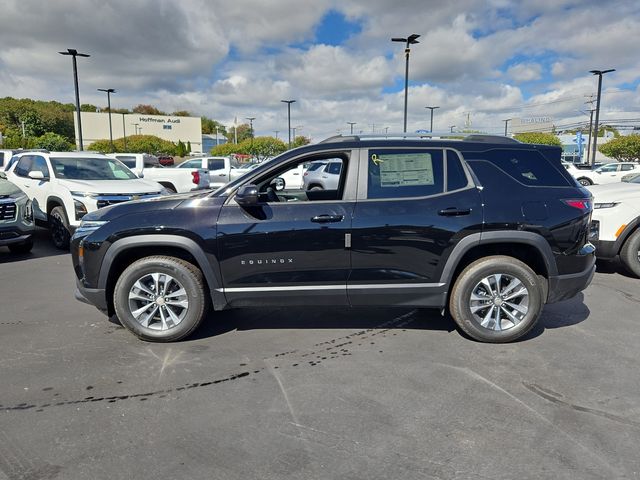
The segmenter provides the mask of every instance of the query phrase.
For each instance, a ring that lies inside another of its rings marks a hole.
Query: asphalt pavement
[[[51,248],[43,231],[39,231],[33,255],[15,256],[0,246],[0,479],[401,479],[596,479],[640,478],[640,359],[640,280],[629,277],[617,264],[600,264],[592,285],[575,299],[546,307],[538,327],[522,341],[505,345],[480,344],[464,337],[436,311],[408,309],[338,308],[254,309],[214,313],[190,340],[172,344],[143,343],[96,310],[73,299],[74,281],[69,255]]]

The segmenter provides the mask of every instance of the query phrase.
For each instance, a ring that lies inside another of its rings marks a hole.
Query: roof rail
[[[446,132],[434,132],[432,133],[395,133],[352,135],[341,135],[333,136],[319,142],[320,143],[334,143],[366,140],[383,139],[408,139],[412,140],[419,139],[429,140],[436,139],[443,139],[462,140],[470,142],[499,143],[522,143],[513,138],[499,135],[494,135],[474,133]]]

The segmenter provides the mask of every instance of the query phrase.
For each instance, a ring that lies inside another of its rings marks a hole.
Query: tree
[[[177,155],[177,149],[175,144],[171,142],[152,135],[134,135],[126,137],[126,150],[125,143],[123,138],[114,139],[114,148],[115,152],[148,153],[154,154],[158,152],[162,152],[172,155]],[[87,147],[88,150],[104,152],[111,152],[111,147],[108,139],[103,139],[95,142]]]
[[[98,110],[97,106],[96,106],[92,104],[81,104],[80,107],[80,111],[83,112],[95,112]]]
[[[191,113],[185,110],[180,110],[172,113],[171,115],[175,116],[188,117],[192,116]]]
[[[75,145],[67,141],[65,137],[52,132],[48,132],[40,136],[29,140],[28,145],[29,148],[39,148],[46,149],[50,151],[69,151],[75,148]]]
[[[529,144],[542,144],[547,145],[562,146],[560,139],[554,134],[534,132],[525,132],[514,135],[515,139],[521,142]]]
[[[179,157],[185,157],[187,154],[187,149],[184,143],[180,140],[179,140],[175,148],[175,154]]]
[[[218,129],[218,133],[223,136],[227,136],[227,130],[225,126],[219,122],[215,120],[209,118],[205,116],[201,116],[202,132],[204,134],[216,134],[216,126]]]
[[[235,135],[234,128],[237,128],[237,140],[238,144],[243,142],[245,140],[251,138],[251,130],[250,125],[245,123],[237,126],[238,127],[230,127],[226,135],[229,143],[235,143]]]
[[[305,136],[299,135],[300,136],[296,136],[296,137],[292,143],[292,148],[294,148],[306,145],[310,143],[311,142],[310,138]]]
[[[166,115],[166,113],[161,111],[154,106],[150,105],[142,104],[138,105],[132,109],[133,113],[143,114],[148,115]]]
[[[192,152],[192,149],[190,141],[188,141],[186,147],[186,153],[189,154]]]
[[[248,154],[248,151],[245,149],[243,144],[226,143],[218,145],[211,149],[210,154],[216,156],[228,156],[232,154]]]
[[[640,158],[640,134],[632,134],[630,135],[617,137],[612,139],[608,142],[598,146],[598,150],[603,154],[619,161],[638,161]]]
[[[249,154],[254,156],[258,161],[262,161],[267,158],[275,156],[287,150],[286,144],[282,141],[269,136],[263,136],[245,140],[241,145]]]

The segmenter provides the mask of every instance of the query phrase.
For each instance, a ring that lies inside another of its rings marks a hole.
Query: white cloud
[[[542,68],[540,64],[534,63],[520,63],[512,66],[508,68],[507,73],[514,81],[519,83],[533,81],[541,79]]]

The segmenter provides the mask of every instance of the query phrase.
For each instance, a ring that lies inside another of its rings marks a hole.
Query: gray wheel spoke
[[[529,310],[529,291],[523,281],[510,274],[502,273],[493,273],[479,280],[470,293],[468,307],[474,321],[480,326],[489,330],[496,331],[508,330],[520,323]]]
[[[143,275],[130,288],[128,297],[130,314],[144,327],[154,330],[168,330],[175,327],[183,321],[189,310],[189,298],[187,292],[181,283],[169,274],[158,272],[154,272]]]

